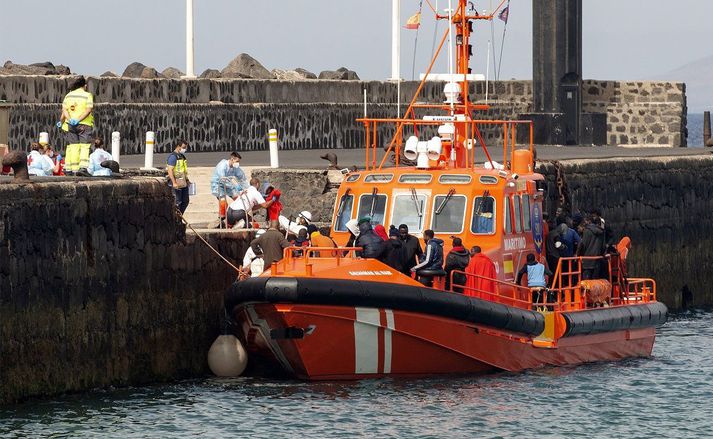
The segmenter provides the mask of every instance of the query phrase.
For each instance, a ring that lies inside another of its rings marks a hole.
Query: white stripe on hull
[[[392,353],[392,331],[395,329],[394,322],[393,310],[385,310],[386,318],[386,323],[387,325],[384,331],[384,368],[383,373],[387,374],[391,373]]]
[[[380,315],[378,309],[366,308],[360,308],[356,307],[356,319],[354,323],[355,347],[355,374],[374,374],[378,373],[378,330],[380,326]]]

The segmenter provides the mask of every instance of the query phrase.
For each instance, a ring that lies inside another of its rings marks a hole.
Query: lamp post
[[[392,0],[392,69],[391,80],[398,81],[400,80],[400,0]]]
[[[194,67],[194,51],[193,20],[193,0],[186,0],[186,71],[185,78],[195,78]]]

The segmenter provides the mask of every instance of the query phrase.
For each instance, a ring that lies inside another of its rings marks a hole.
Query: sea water
[[[655,437],[713,437],[713,312],[696,311],[675,315],[659,330],[652,357],[563,368],[548,368],[516,374],[500,373],[484,376],[403,380],[389,379],[318,383],[250,378],[194,380],[151,387],[96,391],[25,403],[0,409],[0,437],[105,437],[110,438],[237,437],[564,437],[648,438]]]

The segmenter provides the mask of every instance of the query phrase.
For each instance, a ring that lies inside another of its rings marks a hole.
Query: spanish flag
[[[409,29],[418,29],[420,25],[421,13],[419,12],[412,16],[408,19],[404,28]]]

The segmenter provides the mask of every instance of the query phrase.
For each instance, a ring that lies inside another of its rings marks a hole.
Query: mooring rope
[[[196,234],[200,240],[227,264],[237,272],[241,279],[249,274],[241,268],[237,267],[227,259],[205,239],[201,236],[185,218],[177,207],[175,209],[183,223],[192,231]]]

